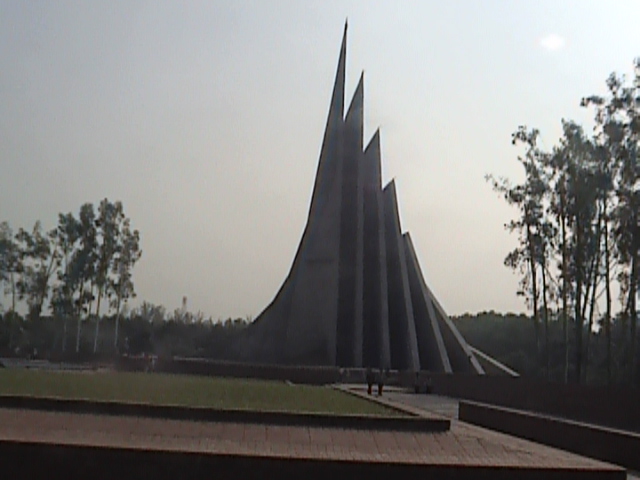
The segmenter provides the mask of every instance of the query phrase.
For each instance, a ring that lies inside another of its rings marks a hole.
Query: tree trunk
[[[93,351],[94,354],[97,353],[98,340],[99,334],[100,318],[96,316],[96,322],[94,338]]]
[[[35,310],[36,312],[35,319],[39,320],[41,315],[42,309],[45,299],[47,295],[47,290],[50,277],[53,272],[53,268],[57,259],[55,253],[52,253],[51,259],[47,268],[43,282],[38,293],[38,302],[37,306]]]
[[[86,317],[85,319],[88,323],[89,322],[91,317],[91,309],[93,304],[94,290],[95,286],[93,278],[90,283],[89,294],[89,300]],[[82,308],[81,310],[79,319],[82,315]]]
[[[65,313],[63,317],[63,331],[62,346],[62,350],[63,354],[66,350],[67,334],[67,323],[68,317],[66,313]]]
[[[550,371],[550,358],[549,335],[548,313],[547,292],[546,269],[543,264],[542,269],[543,308],[544,312],[543,315],[544,322],[545,344],[545,362],[546,378],[548,382],[551,376]]]
[[[527,223],[527,239],[529,250],[529,258],[531,275],[532,291],[532,296],[533,318],[536,340],[536,346],[538,357],[538,369],[540,369],[541,347],[539,327],[538,303],[537,278],[537,273],[535,247],[533,243],[531,228]]]
[[[16,288],[15,275],[13,271],[12,271],[10,275],[11,286],[12,304],[11,312],[15,313],[16,307]]]
[[[610,278],[610,259],[608,219],[608,215],[605,204],[604,221],[605,275],[605,284],[606,306],[604,324],[606,340],[606,358],[607,384],[611,386],[612,380],[611,336],[611,308],[612,304]]]
[[[80,346],[81,326],[81,315],[78,315],[77,320],[77,327],[76,340],[75,353],[79,353]]]
[[[582,255],[581,228],[581,223],[578,217],[576,220],[576,244],[575,257],[576,279],[575,302],[574,308],[575,322],[576,351],[575,354],[576,363],[575,368],[575,379],[576,383],[580,383],[582,370],[582,351],[583,321],[581,305],[582,299],[582,278],[583,274]]]
[[[97,300],[95,316],[99,316],[100,309],[101,303],[101,299],[103,295],[103,289],[104,288],[100,287],[98,289],[98,296]]]
[[[89,295],[89,302],[88,306],[86,319],[89,320],[91,315],[91,309],[92,309],[94,294],[93,296],[95,284],[94,286],[94,281],[92,280],[90,284]]]
[[[102,294],[102,290],[100,287],[98,290],[98,295],[96,309],[96,324],[94,338],[93,353],[95,354],[97,351],[99,333],[100,319],[99,310],[100,312],[100,306]]]
[[[5,318],[8,320],[7,323],[9,331],[9,340],[8,342],[9,348],[13,353],[13,331],[14,313],[12,312],[11,311],[9,315],[5,315]]]
[[[119,324],[120,314],[121,300],[121,296],[119,293],[118,297],[116,311],[115,329],[114,336],[114,348],[117,354],[118,350],[118,346]]]
[[[631,275],[628,296],[629,294],[630,337],[631,335],[630,351],[629,355],[630,359],[630,385],[634,386],[637,381],[636,376],[636,358],[637,330],[637,320],[638,322],[636,299],[638,292],[637,282],[638,270],[638,256],[637,241],[635,238],[633,244],[636,245],[632,256]]]
[[[564,348],[564,384],[568,383],[569,371],[569,340],[568,317],[568,260],[566,228],[566,219],[564,213],[564,202],[561,198],[561,222],[562,248],[562,310],[563,326]]]
[[[76,344],[75,349],[76,353],[79,353],[80,343],[81,330],[82,312],[82,306],[84,291],[84,286],[80,288],[79,301],[79,307],[77,311],[77,325]]]
[[[589,365],[589,354],[590,338],[592,334],[593,322],[595,308],[596,292],[599,278],[600,260],[600,227],[598,227],[598,244],[596,250],[596,255],[595,264],[592,276],[592,282],[590,306],[585,351],[584,383],[587,383],[587,373]]]
[[[589,318],[587,332],[587,339],[584,352],[585,363],[584,366],[584,383],[587,384],[587,371],[589,367],[589,345],[591,341],[591,333],[593,330],[593,317],[596,306],[596,294],[598,283],[600,276],[600,247],[602,244],[602,211],[598,216],[598,224],[596,234],[597,242],[593,267],[590,274],[591,282],[591,302],[589,306]],[[585,297],[585,305],[587,300]]]

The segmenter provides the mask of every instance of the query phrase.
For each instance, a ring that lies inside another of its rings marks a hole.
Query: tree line
[[[41,359],[79,361],[96,360],[111,360],[122,354],[134,355],[153,354],[167,358],[175,356],[200,357],[227,361],[233,357],[230,348],[236,335],[251,322],[251,317],[220,320],[207,319],[202,313],[191,313],[186,308],[186,301],[182,307],[169,312],[162,306],[144,302],[139,307],[123,310],[118,315],[113,308],[110,313],[99,316],[91,315],[83,320],[83,326],[78,343],[80,347],[78,351],[73,348],[65,349],[64,335],[69,334],[75,337],[76,332],[66,332],[63,317],[52,315],[41,315],[37,320],[10,311],[0,315],[0,356],[34,357]],[[98,323],[100,333],[96,351],[94,347]],[[114,349],[116,338],[118,349]]]
[[[571,120],[562,120],[562,138],[550,149],[542,148],[539,129],[520,126],[512,136],[512,143],[525,151],[517,159],[524,171],[524,182],[515,184],[508,179],[488,175],[487,180],[506,202],[517,209],[518,216],[504,226],[518,237],[518,246],[505,257],[504,264],[521,275],[519,294],[524,297],[532,318],[536,361],[539,373],[551,379],[556,366],[561,365],[560,381],[587,382],[593,369],[603,369],[607,383],[639,384],[638,354],[637,307],[640,234],[639,222],[640,192],[638,153],[640,138],[640,58],[634,62],[634,75],[629,79],[614,72],[606,79],[607,95],[582,97],[580,105],[593,111],[594,125],[593,132],[586,132],[582,126]],[[562,353],[561,358],[554,358],[553,338],[559,325]],[[594,339],[603,342],[604,356],[594,355]]]
[[[538,377],[560,382],[564,379],[565,342],[562,322],[554,320],[549,323],[548,339],[549,337],[548,351],[550,362],[550,367],[547,373],[544,363],[540,362],[540,358],[536,341],[535,328],[531,315],[522,313],[501,313],[490,311],[452,317],[453,321],[467,342],[526,377]],[[603,328],[592,331],[589,352],[589,367],[585,382],[590,385],[606,386],[611,383],[608,378],[606,366],[607,339]],[[612,320],[611,331],[614,366],[622,363],[624,353],[621,347],[625,342],[628,330],[622,323],[618,315]],[[569,335],[569,345],[572,352],[574,348],[575,335]],[[623,384],[625,380],[621,377],[616,380],[616,384]]]
[[[101,313],[103,308],[114,316],[113,350],[118,348],[120,319],[128,301],[136,295],[131,271],[141,256],[139,231],[133,229],[120,201],[112,202],[105,198],[96,207],[91,203],[82,204],[76,216],[72,213],[59,214],[57,226],[46,232],[38,220],[30,231],[21,227],[15,233],[7,221],[0,223],[0,282],[9,305],[2,317],[7,349],[24,342],[24,332],[37,326],[44,329],[43,314],[47,309],[52,313],[46,320],[61,324],[59,349],[64,352],[72,348],[76,353],[80,351],[83,326],[91,320],[94,328],[92,351],[97,352],[100,335]],[[71,347],[67,344],[72,322],[75,322],[75,342]],[[17,312],[17,303],[26,302],[28,313],[24,317]]]

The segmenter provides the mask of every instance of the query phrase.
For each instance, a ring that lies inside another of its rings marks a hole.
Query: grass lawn
[[[297,412],[320,412],[342,414],[400,415],[399,412],[327,387],[289,385],[280,382],[173,375],[134,373],[86,373],[41,371],[17,369],[0,369],[0,395],[20,395],[144,403],[160,405],[175,405],[209,407],[224,409],[270,410]]]

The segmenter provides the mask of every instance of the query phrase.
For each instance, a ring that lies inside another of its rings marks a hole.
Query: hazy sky
[[[605,92],[604,81],[610,72],[630,72],[633,58],[640,55],[640,2],[634,1],[325,1],[113,1],[92,2],[0,0],[0,219],[29,229],[38,218],[51,229],[59,212],[77,211],[82,203],[121,199],[134,227],[141,231],[143,255],[133,274],[139,299],[174,308],[187,296],[189,309],[217,318],[257,315],[272,299],[288,271],[305,224],[345,17],[349,19],[347,86],[351,95],[361,71],[365,70],[365,141],[381,126],[384,180],[396,178],[403,228],[410,231],[428,283],[450,314],[485,310],[520,311],[524,306],[516,294],[518,278],[501,263],[516,241],[502,229],[512,213],[483,179],[488,172],[520,179],[516,148],[510,145],[510,134],[522,123],[540,128],[548,148],[557,141],[562,117],[588,122],[592,114],[578,107],[581,96]]]

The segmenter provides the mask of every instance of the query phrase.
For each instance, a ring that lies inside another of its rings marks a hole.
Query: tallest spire
[[[344,120],[344,109],[347,33],[347,24],[346,21],[339,54],[338,63],[324,135],[311,202],[309,216],[311,218],[319,199],[326,198],[329,194],[327,190],[335,179],[341,162],[339,150],[342,136],[342,131]]]
[[[345,20],[344,30],[343,35],[334,85],[332,95],[331,104],[328,121],[328,126],[338,119],[338,117],[341,122],[344,117],[345,76],[346,66],[347,29],[348,31],[348,20]]]
[[[347,22],[345,21],[344,31],[340,49],[337,68],[333,88],[325,133],[325,144],[330,137],[337,138],[337,131],[341,128],[344,117],[345,80],[346,64],[347,32]]]

